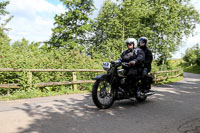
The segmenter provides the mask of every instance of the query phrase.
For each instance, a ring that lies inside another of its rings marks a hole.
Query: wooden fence
[[[89,83],[93,83],[96,81],[94,80],[77,80],[76,72],[105,72],[104,70],[84,69],[23,69],[5,68],[0,68],[0,72],[27,72],[28,83],[30,88],[33,87],[45,87],[49,86],[66,85],[73,85],[75,90],[76,88],[77,90],[77,84]],[[73,81],[54,82],[42,83],[38,83],[34,84],[32,83],[33,75],[34,72],[72,72]],[[173,70],[171,71],[162,71],[151,73],[151,75],[153,75],[155,83],[160,81],[165,80],[169,78],[172,78],[180,76],[183,73],[182,70]],[[15,88],[20,88],[20,85],[16,84],[0,84],[0,88],[7,88],[7,94],[11,93],[10,92],[10,89]]]
[[[154,79],[154,83],[156,83],[160,81],[166,80],[171,78],[180,77],[178,76],[183,75],[183,70],[171,70],[167,71],[162,71],[150,73],[152,74]]]

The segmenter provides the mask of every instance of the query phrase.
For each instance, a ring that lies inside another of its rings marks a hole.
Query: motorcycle
[[[121,62],[103,62],[102,65],[103,69],[108,72],[105,74],[101,74],[97,76],[94,78],[96,81],[93,86],[92,91],[92,98],[95,105],[100,109],[106,109],[111,107],[116,100],[118,100],[134,98],[139,102],[144,102],[147,98],[147,97],[152,95],[155,94],[151,92],[149,93],[144,93],[143,91],[141,82],[139,82],[140,80],[133,82],[137,82],[135,87],[131,86],[130,81],[127,76],[126,74],[126,70],[123,68],[129,67],[128,64],[129,63]]]

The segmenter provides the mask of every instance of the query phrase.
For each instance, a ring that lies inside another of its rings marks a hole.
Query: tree
[[[129,37],[133,37],[137,38],[140,25],[138,25],[138,14],[142,14],[142,11],[136,10],[134,9],[138,9],[138,5],[141,1],[140,0],[130,1],[125,1],[119,4],[115,3],[110,0],[106,0],[103,5],[95,22],[96,22],[94,27],[95,35],[93,41],[92,49],[96,54],[96,52],[100,52],[102,54],[106,57],[112,57],[119,58],[121,54],[124,50],[126,47],[125,42],[124,44],[125,39]]]
[[[85,47],[85,43],[86,44],[89,31],[91,30],[89,22],[89,16],[95,8],[92,0],[61,0],[64,4],[66,7],[66,12],[59,15],[56,15],[54,19],[55,19],[55,28],[52,29],[53,33],[48,43],[52,46],[57,47],[64,47],[70,49],[79,48],[80,50],[80,47]]]
[[[90,49],[90,53],[88,53],[94,57],[94,54],[102,55],[103,57],[110,58],[114,58],[119,57],[123,48],[123,42],[121,33],[121,27],[120,22],[117,15],[119,14],[119,6],[110,0],[106,0],[101,8],[97,18],[95,19],[93,24],[94,34],[91,40],[92,47],[91,45]]]
[[[3,17],[9,14],[10,13],[5,10],[7,5],[9,4],[9,1],[3,1],[5,2],[0,2],[0,21],[2,22],[0,26],[0,46],[4,45],[6,45],[4,44],[9,45],[10,38],[9,40],[9,38],[5,32],[9,30],[8,29],[7,30],[6,25],[12,18],[13,17],[6,18],[8,19],[3,20]]]
[[[154,14],[152,14],[151,21],[153,22],[150,26],[152,31],[154,31],[152,35],[152,47],[154,51],[155,55],[157,55],[157,59],[159,60],[160,64],[165,64],[166,60],[171,57],[171,54],[178,50],[179,47],[181,43],[181,41],[184,35],[188,36],[188,35],[192,33],[192,32],[195,27],[196,23],[200,23],[199,14],[189,3],[189,0],[184,1],[180,0],[169,0],[151,1],[149,0],[149,2],[152,6],[152,10],[154,10]]]
[[[3,16],[9,14],[9,12],[5,10],[6,7],[9,3],[9,1],[3,1],[5,2],[0,2],[0,19],[2,15]]]
[[[199,13],[189,4],[190,0],[159,0],[155,1],[149,0],[126,0],[120,1],[118,5],[114,3],[109,0],[104,2],[104,4],[100,11],[99,15],[97,18],[95,31],[96,33],[96,40],[93,45],[93,49],[100,50],[99,48],[105,44],[101,42],[114,39],[119,39],[124,40],[129,37],[133,37],[137,39],[142,36],[146,36],[149,40],[149,46],[152,50],[154,54],[154,58],[157,59],[160,64],[165,64],[167,59],[171,57],[171,54],[178,50],[182,40],[183,36],[187,36],[192,33],[197,23],[199,23],[200,21]],[[124,49],[120,45],[119,48]]]
[[[189,64],[189,65],[193,65],[198,64],[199,66],[200,62],[200,55],[199,57],[200,53],[200,49],[199,44],[197,44],[191,48],[189,48],[187,49],[183,58],[183,60]]]

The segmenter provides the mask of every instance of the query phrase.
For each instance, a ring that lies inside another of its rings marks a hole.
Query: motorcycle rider
[[[125,41],[125,42],[127,46],[129,48],[122,53],[120,61],[123,62],[124,62],[128,63],[129,67],[124,68],[126,71],[126,73],[128,77],[130,79],[129,83],[130,81],[131,88],[135,86],[136,86],[138,80],[138,76],[140,72],[139,69],[142,65],[145,58],[145,54],[144,53],[140,48],[136,48],[137,46],[137,40],[134,38],[127,38]]]
[[[145,92],[149,92],[151,88],[151,83],[153,79],[152,77],[147,74],[151,71],[151,65],[153,58],[151,50],[149,50],[148,45],[148,39],[145,37],[140,37],[138,40],[139,43],[139,47],[144,51],[145,57],[143,70],[142,75],[142,85],[144,89]]]

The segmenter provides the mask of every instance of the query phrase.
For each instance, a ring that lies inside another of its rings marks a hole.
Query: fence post
[[[29,71],[28,74],[28,83],[30,88],[32,88],[32,72]]]
[[[166,77],[167,75],[167,80],[168,78],[168,71]]]
[[[10,95],[10,88],[7,88],[7,95]]]
[[[154,72],[154,81],[156,85],[156,74]]]
[[[73,76],[73,82],[77,81],[76,72],[72,72]],[[73,84],[74,90],[77,90],[77,84]]]

